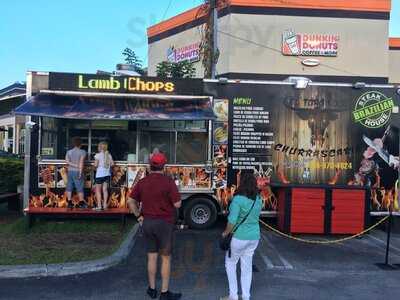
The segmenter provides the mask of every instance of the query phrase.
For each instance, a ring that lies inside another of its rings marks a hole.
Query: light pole
[[[210,50],[211,54],[210,55],[210,61],[211,67],[210,65],[211,73],[211,78],[215,80],[216,74],[216,68],[217,46],[217,41],[218,21],[217,0],[210,0],[210,23],[211,27]]]
[[[24,178],[23,199],[23,208],[27,208],[29,206],[30,188],[30,181],[31,173],[30,175],[31,153],[31,133],[35,123],[31,121],[31,117],[27,117],[27,120],[25,126],[26,130],[25,137],[25,146],[24,167]]]

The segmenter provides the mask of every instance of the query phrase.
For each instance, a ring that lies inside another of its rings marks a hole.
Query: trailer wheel
[[[195,198],[189,201],[189,202],[185,208],[184,213],[185,222],[189,225],[190,228],[197,229],[206,229],[214,225],[217,219],[217,209],[214,203],[210,199],[203,197],[205,198]]]

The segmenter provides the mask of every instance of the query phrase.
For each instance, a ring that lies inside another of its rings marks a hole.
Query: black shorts
[[[146,246],[147,253],[158,253],[162,255],[168,256],[172,254],[173,238],[173,234],[175,226],[165,221],[160,219],[156,219],[144,218],[143,226],[143,230]]]
[[[95,184],[102,184],[107,182],[107,184],[110,180],[110,176],[106,176],[104,177],[96,177],[95,180]]]

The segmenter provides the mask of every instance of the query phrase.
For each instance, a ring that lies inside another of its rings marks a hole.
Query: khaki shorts
[[[146,246],[147,253],[158,253],[162,255],[168,256],[172,254],[173,236],[175,226],[163,220],[159,219],[153,219],[145,218],[143,224],[143,230]]]

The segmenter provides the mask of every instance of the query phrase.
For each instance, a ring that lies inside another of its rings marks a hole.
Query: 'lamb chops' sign
[[[183,95],[203,95],[203,83],[201,79],[168,79],[152,77],[124,76],[116,76],[92,74],[60,73],[49,73],[49,90],[68,91],[97,92],[118,93],[147,94]]]

